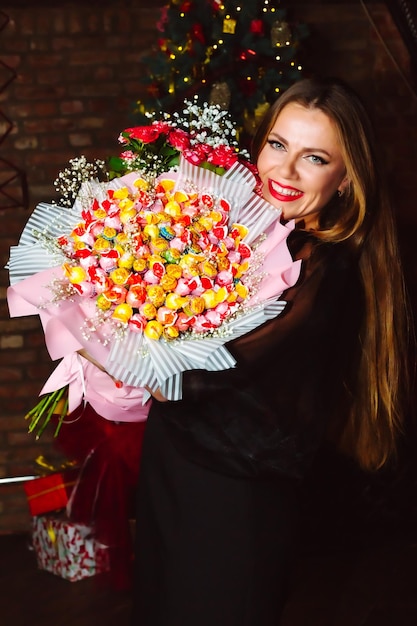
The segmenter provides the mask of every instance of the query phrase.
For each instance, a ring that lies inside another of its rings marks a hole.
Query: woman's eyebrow
[[[330,159],[332,155],[326,150],[322,148],[307,147],[307,146],[302,148],[302,151],[311,152],[317,153],[318,152],[322,153],[326,155],[327,155]],[[277,133],[272,131],[269,135],[269,140],[272,139],[270,138],[275,139],[284,144],[288,145],[288,141]]]

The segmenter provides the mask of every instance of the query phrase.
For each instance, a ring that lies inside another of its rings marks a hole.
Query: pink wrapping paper
[[[95,314],[95,304],[93,300],[78,297],[73,300],[63,300],[45,306],[51,299],[51,291],[48,286],[53,279],[62,276],[61,267],[56,267],[33,275],[8,288],[7,294],[10,316],[17,317],[32,315],[39,315],[43,327],[47,349],[53,360],[62,359],[41,390],[40,395],[56,390],[69,384],[69,413],[73,411],[84,401],[89,402],[98,414],[109,420],[132,422],[145,420],[150,407],[150,400],[144,405],[144,392],[142,388],[125,385],[117,387],[110,376],[75,352],[83,347],[100,363],[105,364],[108,354],[108,348],[99,340],[103,338],[102,329],[95,332],[91,340],[86,339],[82,330],[86,320]]]

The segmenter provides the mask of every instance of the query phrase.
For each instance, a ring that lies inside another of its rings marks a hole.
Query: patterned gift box
[[[66,517],[47,515],[32,517],[32,542],[37,558],[38,567],[72,582],[96,575],[108,570],[108,550],[95,540],[90,527],[70,522]]]
[[[65,470],[67,471],[54,473],[25,482],[23,486],[26,494],[31,515],[36,516],[53,511],[57,511],[66,507],[70,494],[76,482],[78,470]]]

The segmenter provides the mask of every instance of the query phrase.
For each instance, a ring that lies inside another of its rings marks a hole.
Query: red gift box
[[[53,511],[57,511],[65,508],[67,504],[72,490],[76,482],[78,472],[75,470],[68,470],[58,473],[54,473],[25,482],[23,486],[26,494],[31,515],[34,516]]]

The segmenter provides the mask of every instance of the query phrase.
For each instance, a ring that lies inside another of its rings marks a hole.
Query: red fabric
[[[130,588],[133,560],[133,550],[129,518],[134,517],[134,506],[143,434],[145,422],[127,423],[117,423],[102,418],[88,404],[79,419],[70,424],[65,424],[56,440],[57,447],[69,458],[78,462],[81,466],[80,479],[73,492],[69,514],[70,520],[76,523],[86,524],[93,527],[97,541],[109,547],[110,570],[107,582],[117,589]],[[81,411],[77,410],[68,420],[75,419]]]

